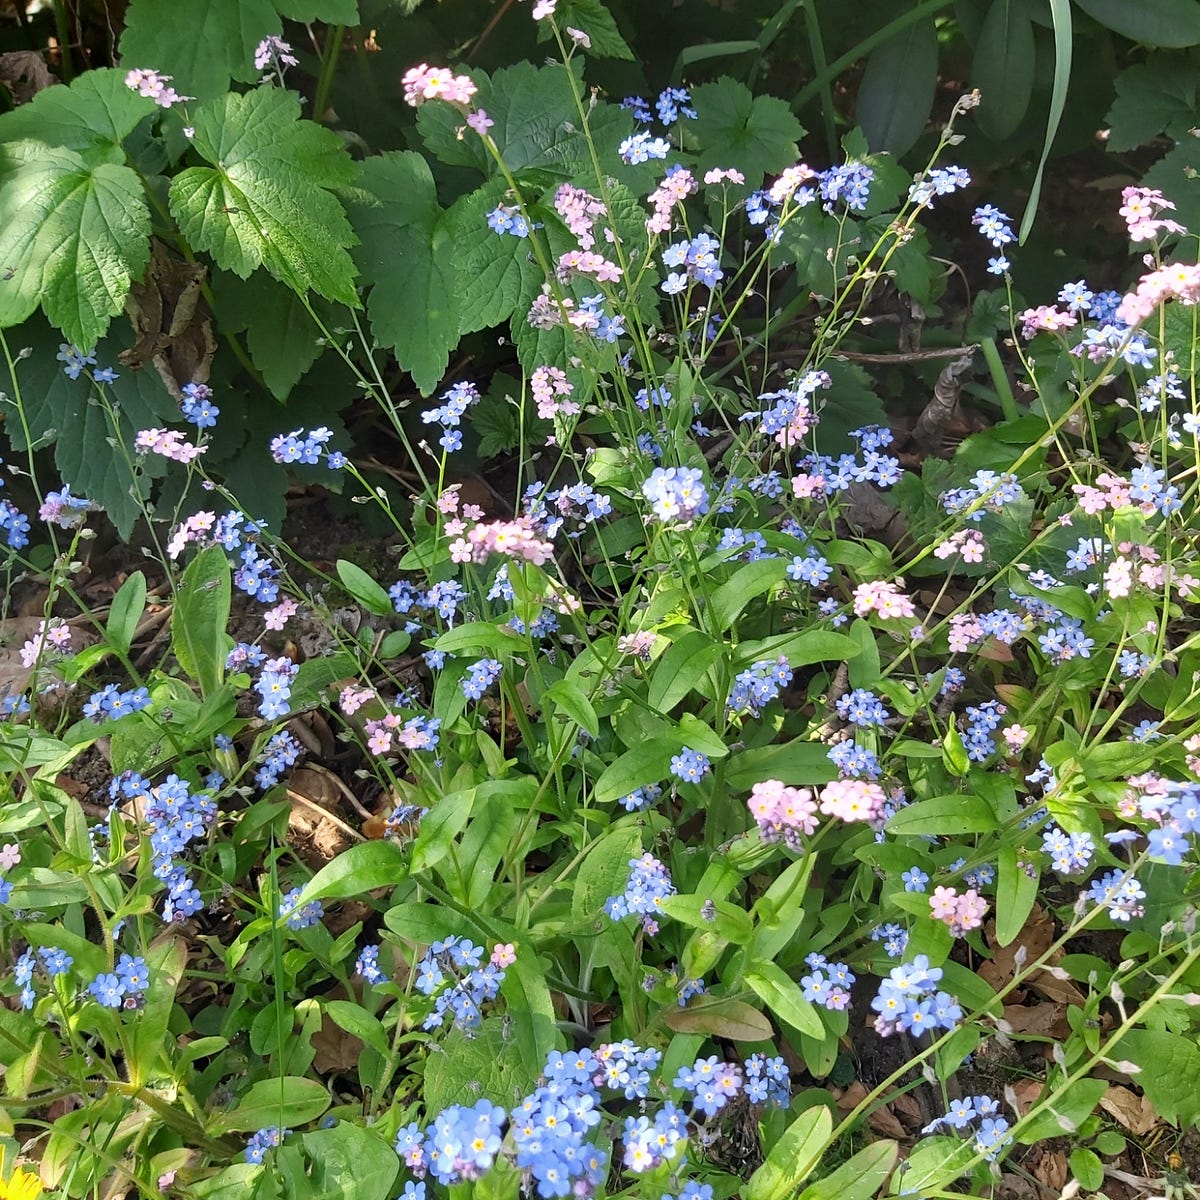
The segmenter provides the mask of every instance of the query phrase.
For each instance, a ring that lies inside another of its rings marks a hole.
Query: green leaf
[[[208,1131],[219,1136],[229,1132],[251,1132],[270,1125],[297,1126],[316,1119],[329,1107],[331,1097],[323,1084],[298,1076],[285,1076],[260,1081],[252,1085],[232,1111],[213,1113]]]
[[[934,1137],[921,1140],[900,1167],[891,1190],[920,1195],[936,1191],[957,1178],[967,1170],[975,1154],[973,1141],[948,1137]]]
[[[139,278],[149,258],[150,215],[140,179],[131,168],[105,161],[90,167],[77,151],[51,148],[36,142],[22,141],[0,146],[0,325],[19,325],[40,304],[48,319],[79,348],[90,350],[122,307],[134,279]]]
[[[1138,63],[1120,72],[1115,79],[1116,98],[1106,118],[1109,128],[1107,148],[1115,152],[1133,150],[1164,133],[1178,141],[1197,123],[1196,95],[1197,71],[1189,58],[1182,55],[1160,53],[1152,55],[1146,63]]]
[[[124,17],[124,29],[120,43],[121,69],[152,68],[172,76],[178,93],[206,101],[226,91],[231,78],[250,83],[260,77],[253,65],[254,50],[264,37],[281,33],[280,21],[270,0],[189,0],[182,4],[175,0],[131,0]]]
[[[574,921],[590,926],[596,921],[606,898],[623,892],[630,872],[629,862],[642,852],[641,831],[634,822],[619,824],[592,843],[580,866],[571,894],[571,910]]]
[[[799,986],[784,970],[772,962],[756,962],[753,968],[745,973],[745,981],[775,1015],[798,1031],[820,1040],[825,1034],[825,1027],[814,1006],[805,999]]]
[[[739,670],[765,658],[785,657],[793,669],[819,662],[846,662],[863,652],[859,641],[845,634],[817,629],[778,635],[766,639],[742,642],[738,645],[734,665],[735,670]]]
[[[983,798],[972,795],[947,795],[916,802],[901,809],[887,822],[887,831],[897,836],[934,835],[952,835],[996,831],[998,822],[992,807]]]
[[[1009,946],[1020,933],[1032,909],[1036,899],[1039,877],[1036,865],[1031,865],[1032,875],[1028,874],[1019,860],[1017,852],[1013,847],[1005,846],[999,850],[996,904],[996,939],[1000,946]]]
[[[664,735],[648,739],[626,751],[608,765],[594,785],[594,797],[597,802],[604,803],[618,799],[649,783],[657,783],[668,775],[670,759],[680,751],[681,743],[678,738]]]
[[[595,708],[581,687],[569,679],[564,678],[551,685],[543,695],[543,700],[549,702],[557,712],[562,713],[580,729],[585,731],[593,738],[599,737],[599,723]],[[573,742],[576,733],[572,729],[570,735]]]
[[[993,140],[1001,141],[1011,136],[1019,126],[1028,108],[1034,83],[1035,44],[1032,24],[1026,7],[1017,0],[992,0],[976,43],[970,82],[981,90],[982,96],[977,119],[982,130]]]
[[[867,1200],[875,1194],[894,1167],[898,1156],[899,1146],[895,1141],[881,1140],[871,1144],[848,1159],[833,1171],[801,1192],[799,1200]]]
[[[668,714],[695,688],[703,681],[710,669],[721,657],[726,646],[698,629],[685,633],[664,653],[655,666],[647,694],[647,703],[657,712]]]
[[[459,336],[459,317],[454,268],[455,243],[437,198],[433,177],[423,156],[410,152],[393,152],[364,161],[359,167],[356,190],[347,211],[361,244],[353,254],[364,281],[373,285],[367,311],[377,342],[394,350],[400,366],[409,372],[425,396],[439,385]]]
[[[172,649],[185,673],[200,686],[202,694],[206,696],[219,689],[224,675],[224,665],[232,640],[226,632],[231,606],[231,571],[225,551],[219,545],[202,549],[185,571],[179,585],[171,618]]]
[[[312,291],[357,308],[353,263],[346,249],[356,240],[340,204],[329,189],[349,182],[354,169],[340,139],[329,130],[301,118],[296,94],[276,88],[261,88],[243,95],[231,94],[195,108],[193,148],[212,166],[187,168],[171,182],[170,210],[192,247],[211,253],[219,266],[244,278],[261,265],[297,292]]]
[[[714,627],[718,629],[728,629],[754,597],[762,594],[785,579],[785,567],[782,559],[764,559],[739,566],[730,578],[712,593],[709,604]]]
[[[472,910],[481,911],[493,889],[496,870],[508,849],[517,823],[516,813],[509,796],[499,793],[493,793],[487,797],[485,804],[463,834],[456,859],[463,885],[459,890],[458,898]]]
[[[1195,1085],[1200,1076],[1200,1051],[1193,1040],[1163,1030],[1131,1029],[1118,1043],[1117,1052],[1121,1058],[1127,1058],[1137,1063],[1143,1070],[1132,1078],[1141,1087],[1159,1115],[1181,1129],[1189,1128],[1200,1115],[1200,1094]]]
[[[539,964],[530,947],[520,946],[517,961],[506,969],[502,993],[513,1021],[514,1041],[518,1047],[529,1085],[536,1081],[549,1051],[562,1044],[557,1025],[557,1018],[543,968]]]
[[[1048,1138],[1075,1135],[1083,1121],[1090,1115],[1109,1085],[1105,1080],[1085,1078],[1078,1080],[1048,1097],[1044,1108],[1039,1100],[1031,1119],[1021,1121],[1017,1128],[1016,1140],[1027,1146]],[[1162,1069],[1176,1072],[1180,1069],[1173,1063]],[[1192,1053],[1200,1063],[1200,1052],[1192,1048]],[[1183,1075],[1176,1073],[1174,1081],[1179,1082]],[[1139,1075],[1139,1084],[1145,1082]]]
[[[1080,1184],[1084,1192],[1095,1193],[1101,1189],[1105,1180],[1104,1166],[1097,1154],[1093,1150],[1083,1147],[1076,1147],[1069,1155],[1069,1165],[1073,1176]]]
[[[474,787],[453,791],[443,795],[421,820],[419,833],[413,848],[410,870],[415,875],[434,866],[448,854],[453,840],[466,824],[480,789]]]
[[[186,938],[167,935],[150,947],[146,955],[150,983],[146,991],[145,1003],[127,1041],[127,1063],[131,1085],[143,1087],[148,1078],[158,1073],[155,1068],[167,1045],[165,1040],[177,990],[181,982],[188,955]]]
[[[274,397],[281,402],[287,399],[293,387],[322,355],[326,347],[321,341],[322,335],[303,299],[290,288],[265,273],[257,272],[246,281],[239,280],[230,288],[222,288],[222,298],[232,293],[236,298],[234,305],[223,304],[218,311],[222,328],[232,333],[240,317],[240,327],[246,331],[246,345],[255,366]],[[324,308],[330,307],[318,299],[317,304]]]
[[[566,0],[556,8],[555,20],[559,28],[571,27],[580,29],[588,35],[591,45],[587,52],[593,57],[605,57],[634,62],[635,56],[619,31],[613,17],[605,5],[598,0]],[[548,40],[552,35],[548,22],[540,22],[538,28],[539,42]]]
[[[496,235],[487,225],[487,214],[503,202],[507,187],[503,180],[496,180],[459,199],[447,213],[447,227],[452,237],[454,271],[458,278],[472,281],[471,286],[459,295],[459,332],[463,334],[497,326],[512,316],[522,295],[528,290],[540,289],[543,278],[536,262],[532,262],[527,241],[516,237]]]
[[[340,1121],[332,1128],[303,1133],[301,1142],[312,1167],[301,1195],[312,1200],[322,1196],[338,1200],[389,1200],[394,1195],[399,1162],[394,1148],[369,1129],[364,1129],[350,1121]]]
[[[683,1008],[673,1007],[664,1014],[663,1021],[673,1032],[680,1033],[701,1034],[733,1041],[750,1042],[767,1041],[775,1035],[769,1020],[760,1012],[741,1000],[705,997],[694,998]]]
[[[52,86],[39,91],[32,100],[0,116],[0,142],[28,140],[78,152],[90,166],[105,162],[122,165],[126,158],[120,144],[140,122],[158,110],[154,102],[124,85],[125,72],[110,68],[99,68],[80,75],[68,86]]]
[[[444,1053],[430,1054],[423,1069],[424,1098],[432,1111],[454,1103],[462,1103],[469,1095],[472,1103],[481,1097],[511,1110],[534,1083],[544,1059],[544,1053],[538,1060],[526,1059],[513,1030],[500,1017],[487,1017],[472,1035],[456,1030],[449,1034],[439,1047]]]
[[[334,684],[356,676],[358,672],[357,659],[348,651],[339,651],[320,658],[308,659],[299,665],[292,687],[291,706],[293,712],[316,706],[322,698],[327,688]]]
[[[837,777],[837,772],[828,756],[828,747],[821,743],[793,740],[738,752],[731,759],[725,771],[725,784],[734,791],[747,791],[756,783],[771,779],[777,779],[790,786],[814,785],[829,782]]]
[[[855,118],[865,134],[872,152],[888,152],[899,157],[911,149],[923,131],[930,114],[937,81],[938,51],[937,32],[934,18],[931,14],[923,20],[915,21],[876,48],[870,55],[857,91]]]
[[[385,1030],[378,1019],[370,1014],[358,1004],[348,1001],[335,999],[323,1002],[324,1010],[333,1022],[346,1032],[357,1038],[386,1058],[391,1052],[391,1046]]]
[[[363,895],[370,890],[397,885],[407,879],[406,851],[393,841],[383,839],[364,842],[350,847],[320,869],[303,887],[293,908],[297,909],[314,900],[339,899]]]
[[[1124,0],[1075,0],[1076,5],[1100,24],[1142,45],[1172,48],[1184,48],[1200,44],[1200,7],[1191,0],[1137,0],[1136,4]]]
[[[357,0],[273,0],[275,6],[281,16],[294,21],[306,23],[320,21],[330,24],[356,25],[359,20]]]
[[[144,611],[147,592],[146,578],[141,571],[136,571],[128,577],[113,597],[106,625],[106,636],[111,647],[120,654],[128,654],[135,633]]]
[[[704,84],[693,90],[693,105],[699,115],[691,128],[702,145],[697,174],[716,167],[727,168],[734,164],[745,175],[748,186],[757,188],[765,174],[776,173],[799,159],[797,143],[805,131],[783,100],[768,96],[754,96],[745,85],[728,77],[722,77],[715,82]]]
[[[336,570],[340,581],[347,592],[370,612],[378,616],[392,616],[395,610],[387,591],[361,568],[345,559],[339,559],[336,563]]]
[[[801,1112],[771,1149],[761,1166],[754,1173],[747,1184],[745,1200],[789,1200],[819,1162],[826,1148],[833,1126],[832,1112],[825,1104],[818,1104]]]

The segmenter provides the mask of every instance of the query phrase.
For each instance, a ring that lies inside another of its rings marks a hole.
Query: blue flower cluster
[[[670,126],[682,118],[697,119],[697,113],[691,104],[690,92],[687,88],[668,87],[659,94],[654,105],[659,120],[663,125]],[[620,107],[631,112],[636,121],[648,123],[654,119],[655,113],[644,98],[630,95],[622,101]]]
[[[832,212],[836,203],[841,200],[849,210],[860,211],[865,209],[869,200],[870,186],[874,177],[873,169],[865,163],[849,162],[844,164],[832,166],[817,175],[818,190],[826,212]]]
[[[996,750],[996,742],[991,736],[998,728],[1008,708],[997,700],[988,700],[976,706],[967,706],[965,711],[967,719],[964,741],[969,760],[973,762],[983,762]]]
[[[240,551],[241,566],[234,572],[233,583],[241,591],[264,604],[272,604],[278,599],[280,568],[263,553],[257,542],[248,542]]]
[[[502,665],[497,659],[485,658],[478,661],[470,667],[461,681],[461,688],[466,699],[479,700],[490,686],[501,676]]]
[[[629,860],[630,871],[624,890],[620,895],[609,897],[604,903],[604,911],[614,922],[632,914],[639,916],[646,932],[652,935],[658,932],[659,925],[656,918],[660,910],[662,900],[676,892],[667,867],[647,852],[640,857]]]
[[[260,789],[265,790],[275,785],[286,770],[296,764],[303,752],[303,748],[293,735],[286,730],[280,730],[269,739],[263,749],[259,766],[254,779]]]
[[[890,958],[901,958],[906,950],[909,936],[907,931],[900,925],[893,923],[885,923],[872,928],[869,935],[872,941],[883,941],[884,951]]]
[[[533,522],[536,532],[551,541],[566,527],[568,538],[578,539],[586,529],[600,518],[611,513],[613,507],[609,494],[598,492],[590,485],[583,482],[552,490],[545,490],[545,485],[538,481],[529,485],[523,494],[522,513]],[[509,600],[513,598],[511,592],[504,597]]]
[[[1140,902],[1147,895],[1131,871],[1111,870],[1092,882],[1084,895],[1095,904],[1105,907],[1113,920],[1126,923],[1132,918],[1144,915],[1145,909]]]
[[[970,185],[970,175],[966,169],[956,166],[948,166],[944,168],[933,168],[911,186],[908,201],[929,208],[934,207],[933,201],[935,196],[945,196]]]
[[[290,929],[297,931],[314,926],[319,923],[324,914],[323,906],[320,900],[313,900],[297,907],[302,891],[302,887],[294,887],[280,898],[276,915],[277,919],[286,919],[286,923]]]
[[[63,343],[59,347],[56,359],[64,364],[64,373],[72,380],[78,379],[86,366],[96,364],[97,360],[94,353],[82,351],[74,345]]]
[[[244,1153],[246,1162],[250,1164],[261,1164],[268,1149],[275,1148],[281,1145],[283,1138],[292,1131],[273,1126],[260,1129],[251,1136],[247,1143]]]
[[[265,661],[254,686],[261,698],[259,713],[264,719],[272,720],[287,714],[290,710],[291,686],[297,676],[299,668],[289,657],[283,656]]]
[[[532,228],[538,228],[537,224],[532,227],[517,206],[509,206],[501,205],[487,214],[487,226],[494,232],[500,235],[507,234],[522,239],[528,238]]]
[[[20,550],[29,544],[28,534],[31,528],[29,520],[10,500],[0,500],[0,533],[4,533],[5,541],[10,549]]]
[[[97,506],[85,498],[72,496],[69,486],[64,485],[60,491],[48,491],[39,510],[39,517],[48,523],[64,529],[72,529],[79,526],[88,512]]]
[[[689,523],[699,516],[703,516],[709,510],[709,496],[700,470],[696,468],[674,467],[670,468],[656,468],[642,484],[642,493],[651,503],[654,516],[661,521],[682,524]]]
[[[152,785],[137,772],[128,771],[113,779],[108,790],[112,808],[125,801],[140,805],[149,830],[149,840],[153,855],[153,874],[165,885],[167,892],[162,914],[165,921],[181,922],[204,908],[203,901],[184,864],[178,860],[190,844],[205,837],[217,814],[217,805],[212,796],[204,792],[192,794],[186,781],[173,774],[157,785]]]
[[[410,615],[414,610],[426,612],[450,624],[456,619],[459,607],[467,598],[466,589],[456,579],[438,581],[426,590],[422,590],[405,581],[399,581],[388,589],[394,610],[401,615]],[[414,633],[421,629],[421,623],[411,619],[406,626],[406,632]]]
[[[386,977],[378,962],[380,947],[379,943],[372,943],[364,946],[355,961],[355,972],[361,976],[367,984],[377,984],[385,981]]]
[[[480,400],[480,395],[476,386],[469,382],[458,382],[440,397],[443,402],[440,406],[422,412],[422,420],[427,424],[439,424],[443,432],[438,444],[448,453],[456,451],[462,447],[461,420],[469,408]]]
[[[629,812],[642,811],[652,806],[662,795],[663,788],[656,784],[648,784],[619,799],[619,803]]]
[[[697,783],[707,775],[711,768],[711,762],[705,754],[684,746],[678,754],[671,758],[669,768],[671,773],[684,782]]]
[[[666,280],[660,285],[663,292],[669,296],[682,292],[690,281],[695,281],[709,288],[713,287],[725,277],[719,263],[720,242],[715,237],[703,232],[690,239],[674,243],[665,248],[662,253],[663,264],[670,272]]]
[[[940,502],[947,513],[953,515],[965,515],[967,520],[977,523],[981,521],[985,512],[998,512],[1006,505],[1026,498],[1026,493],[1015,475],[1008,473],[999,473],[989,470],[980,470],[969,480],[969,486],[950,490],[941,495]]]
[[[830,963],[825,956],[818,953],[811,953],[804,959],[811,973],[801,979],[803,994],[807,1000],[833,1011],[845,1011],[850,1005],[850,988],[857,979],[847,964],[839,962]]]
[[[440,1028],[449,1015],[454,1026],[468,1030],[478,1028],[481,1023],[483,1004],[497,997],[506,972],[492,962],[483,963],[484,949],[463,938],[452,936],[433,943],[416,966],[415,987],[425,996],[435,996],[434,1006],[422,1025],[425,1030]]]
[[[882,1036],[888,1036],[904,1030],[914,1036],[937,1029],[953,1030],[964,1015],[955,998],[936,988],[943,975],[942,968],[931,968],[927,955],[917,955],[912,962],[892,968],[888,978],[883,980],[871,1006],[877,1014],[873,1027]]]
[[[270,449],[275,462],[285,464],[318,465],[324,455],[329,469],[340,469],[346,465],[346,457],[339,452],[327,450],[326,443],[333,437],[333,431],[324,426],[307,432],[297,429],[285,435],[279,435],[271,440]]]
[[[763,660],[756,662],[736,675],[726,704],[730,712],[736,714],[748,713],[757,717],[766,706],[778,697],[783,688],[790,682],[793,672],[785,655],[775,660]]]
[[[839,717],[851,724],[861,727],[875,727],[884,725],[891,717],[890,712],[879,698],[866,689],[857,688],[837,698],[835,706]]]
[[[211,389],[205,383],[191,382],[182,387],[183,398],[180,402],[180,409],[183,417],[201,429],[214,427],[220,414],[220,408],[210,403],[213,394]]]
[[[921,1130],[922,1134],[930,1134],[942,1129],[957,1131],[969,1130],[974,1133],[976,1150],[992,1162],[996,1159],[1004,1147],[1014,1140],[1008,1134],[1010,1126],[1006,1119],[997,1115],[1000,1110],[1000,1102],[983,1094],[951,1101],[945,1115],[936,1119]]]
[[[151,700],[148,690],[145,686],[123,691],[114,684],[109,684],[89,698],[82,710],[85,717],[98,723],[109,720],[116,720],[149,707]]]
[[[1092,837],[1085,831],[1068,833],[1053,824],[1043,831],[1042,851],[1050,856],[1052,870],[1064,876],[1080,875],[1086,872],[1096,849]]]
[[[786,573],[794,582],[803,583],[811,587],[820,587],[832,576],[832,567],[824,556],[814,551],[806,555],[794,555],[792,562],[786,569]]]
[[[50,947],[39,947],[35,953],[31,946],[20,955],[14,967],[14,981],[20,989],[19,1000],[21,1007],[27,1010],[33,1007],[36,997],[33,979],[40,958],[42,967],[50,978],[65,974],[73,964],[73,957],[61,949]]]
[[[977,207],[972,216],[972,222],[987,241],[1002,253],[989,259],[988,272],[997,275],[1003,274],[1010,269],[1011,265],[1001,249],[1017,239],[1011,227],[1012,218],[991,204]]]
[[[144,1001],[144,994],[149,985],[149,971],[144,958],[122,953],[114,971],[110,973],[100,973],[87,987],[87,991],[103,1006],[113,1008],[140,1008]]]
[[[671,152],[671,146],[669,142],[646,131],[642,131],[625,138],[618,147],[618,154],[622,162],[628,165],[636,165],[652,160],[662,160]]]
[[[827,757],[837,766],[840,776],[854,778],[878,779],[882,773],[882,768],[874,751],[863,746],[853,740],[847,740],[835,744],[827,752]]]

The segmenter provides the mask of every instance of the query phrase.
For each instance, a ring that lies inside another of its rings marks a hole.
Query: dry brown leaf
[[[1054,1192],[1060,1192],[1066,1183],[1069,1173],[1067,1155],[1060,1150],[1042,1147],[1035,1155],[1028,1168],[1035,1179]]]
[[[886,1136],[902,1139],[908,1135],[905,1128],[891,1111],[887,1105],[870,1114],[867,1120],[869,1127]],[[868,1090],[861,1081],[853,1081],[837,1099],[838,1109],[844,1114],[848,1113],[866,1098]]]
[[[993,951],[992,959],[981,964],[978,973],[994,989],[998,990],[1013,980],[1019,969],[1017,962],[1018,952],[1024,947],[1023,963],[1034,961],[1046,952],[1055,940],[1055,926],[1053,918],[1036,904],[1017,937],[1007,946],[999,946],[996,941],[995,921],[988,921],[985,930],[987,940]],[[1049,1000],[1060,1004],[1084,1006],[1086,999],[1072,981],[1059,979],[1045,969],[1031,973],[1023,983]],[[1061,956],[1061,951],[1051,957],[1051,965],[1055,964]]]
[[[910,1093],[903,1093],[892,1098],[889,1102],[890,1106],[900,1120],[910,1132],[915,1132],[921,1128],[927,1123],[927,1119],[915,1097]]]
[[[1136,1135],[1144,1135],[1156,1126],[1161,1120],[1146,1097],[1138,1095],[1128,1088],[1118,1085],[1111,1085],[1099,1100],[1099,1106],[1126,1129]]]
[[[1031,1006],[1019,1005],[1008,1005],[1003,1008],[1003,1018],[1014,1032],[1045,1036],[1060,1040],[1067,1038],[1072,1030],[1065,1016],[1065,1006],[1061,1004],[1044,1003]]]
[[[1022,1079],[1005,1089],[1005,1095],[1019,1116],[1023,1117],[1038,1100],[1044,1088],[1044,1084],[1038,1080],[1030,1079]]]

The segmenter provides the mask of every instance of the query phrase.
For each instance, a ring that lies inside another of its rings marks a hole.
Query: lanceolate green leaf
[[[1025,115],[1033,88],[1035,45],[1032,24],[1026,9],[1015,0],[992,0],[976,45],[970,80],[983,93],[978,115],[980,127],[993,139],[1002,140],[1014,132]]]
[[[929,117],[937,81],[938,42],[934,18],[930,16],[914,22],[872,52],[857,92],[856,119],[866,135],[872,152],[886,151],[901,156],[917,141]]]
[[[1186,48],[1200,43],[1200,7],[1191,0],[1137,0],[1136,4],[1128,0],[1075,0],[1076,5],[1100,24],[1132,40],[1146,45],[1170,48]]]
[[[220,266],[244,278],[261,265],[298,292],[314,291],[326,298],[357,306],[353,264],[347,249],[356,240],[341,205],[329,189],[348,183],[354,168],[336,135],[300,117],[299,102],[292,92],[262,87],[244,95],[228,95],[198,108],[194,114],[194,148],[212,166],[187,168],[176,177],[170,188],[170,210],[192,246],[210,253]]]
[[[131,168],[105,161],[89,167],[80,153],[23,140],[0,148],[0,326],[20,324],[40,303],[47,317],[76,345],[89,350],[105,332],[112,317],[120,312],[132,281],[141,275],[149,256],[150,216],[140,179]]]

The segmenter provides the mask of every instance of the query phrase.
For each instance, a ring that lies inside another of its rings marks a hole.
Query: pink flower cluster
[[[987,901],[972,888],[960,894],[952,887],[937,887],[929,898],[931,915],[947,924],[953,936],[961,936],[969,931],[980,927],[988,907]]]
[[[965,563],[981,563],[987,546],[982,534],[977,529],[957,532],[937,546],[933,552],[936,558],[943,560],[960,554]]]
[[[1134,292],[1125,295],[1116,311],[1116,319],[1131,325],[1135,325],[1146,319],[1166,300],[1176,299],[1185,305],[1195,305],[1200,299],[1200,264],[1171,263],[1150,272],[1140,279]]]
[[[204,541],[214,528],[217,518],[215,513],[206,511],[193,514],[184,520],[175,531],[167,546],[168,557],[175,560],[190,542]]]
[[[1121,216],[1125,218],[1130,238],[1133,242],[1151,241],[1162,231],[1176,233],[1186,233],[1186,228],[1174,220],[1161,218],[1159,214],[1164,211],[1174,211],[1176,206],[1158,190],[1127,186],[1122,192],[1122,205],[1118,210]]]
[[[535,369],[531,378],[531,391],[536,403],[539,418],[549,420],[559,415],[566,416],[578,415],[581,411],[580,406],[570,398],[574,390],[572,385],[562,370],[556,367],[544,366]]]
[[[27,668],[33,667],[41,655],[48,654],[64,654],[71,650],[72,630],[58,618],[51,618],[49,622],[43,619],[33,637],[24,643],[18,652],[22,667]]]
[[[186,464],[190,463],[206,451],[207,446],[197,446],[185,441],[182,431],[163,429],[149,429],[138,432],[135,439],[135,447],[142,451],[156,454]]]
[[[698,191],[698,186],[692,174],[683,167],[677,167],[669,172],[655,191],[650,194],[649,200],[654,209],[654,215],[646,220],[647,231],[651,234],[659,234],[669,232],[672,224],[672,213],[676,205],[681,203],[687,196],[694,194]]]
[[[915,608],[911,600],[898,586],[897,582],[880,580],[861,583],[855,589],[852,597],[855,616],[864,617],[873,612],[883,619],[899,619],[915,617]]]
[[[264,614],[264,622],[266,630],[275,631],[281,631],[285,626],[288,620],[295,615],[298,610],[298,602],[290,597],[284,599]]]
[[[593,276],[598,282],[617,282],[621,277],[622,269],[601,255],[589,250],[572,250],[560,256],[556,270],[559,279],[565,282],[577,275]]]
[[[818,826],[818,807],[811,789],[787,786],[778,780],[767,780],[753,785],[747,805],[758,826],[763,842],[784,841],[791,849],[798,849],[800,833],[811,835]]]
[[[581,249],[590,250],[595,243],[593,227],[597,219],[608,216],[605,204],[582,189],[563,183],[555,194],[554,207],[568,228],[576,237]]]
[[[195,98],[180,95],[169,84],[172,77],[150,69],[133,69],[128,71],[125,80],[125,86],[143,96],[151,99],[158,105],[164,108]]]
[[[484,563],[492,553],[515,559],[521,559],[539,566],[550,560],[553,554],[553,544],[538,537],[531,521],[524,516],[511,521],[496,521],[476,524],[450,544],[451,561],[458,563]],[[447,533],[453,523],[447,523]]]
[[[780,205],[791,199],[802,185],[816,177],[816,172],[803,163],[798,163],[782,172],[769,189],[769,195],[773,204]],[[806,200],[802,199],[801,203],[811,202],[812,196]]]
[[[745,183],[745,177],[741,172],[734,169],[713,168],[706,172],[703,178],[704,185],[713,186],[727,181],[734,184],[741,185]]]
[[[467,75],[454,75],[448,68],[430,67],[424,63],[407,71],[401,81],[404,91],[404,99],[411,106],[418,107],[427,100],[440,99],[453,104],[468,105],[478,89],[474,83]]]
[[[436,725],[431,729],[426,718],[414,717],[405,722],[399,714],[389,713],[382,718],[365,722],[364,729],[368,736],[367,748],[373,754],[379,756],[390,752],[396,746],[409,750],[423,750],[433,748],[437,743]]]
[[[833,781],[822,789],[820,800],[820,812],[848,822],[870,822],[878,819],[888,798],[881,786],[876,783],[855,779]]]
[[[1019,316],[1022,326],[1022,336],[1027,339],[1034,337],[1038,332],[1057,332],[1074,327],[1077,323],[1076,315],[1068,311],[1061,311],[1052,305],[1040,305],[1023,311]]]
[[[617,648],[620,653],[633,656],[645,661],[650,660],[657,635],[649,631],[639,631],[633,634],[623,636],[618,639]]]

